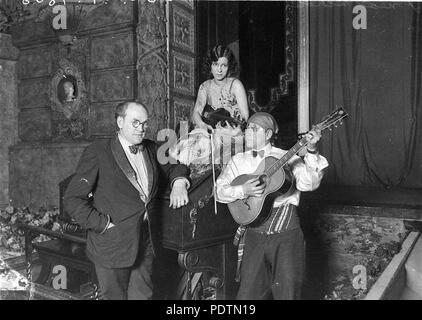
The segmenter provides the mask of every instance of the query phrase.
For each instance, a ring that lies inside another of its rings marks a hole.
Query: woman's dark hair
[[[222,45],[215,45],[209,52],[205,60],[203,67],[203,73],[207,75],[208,78],[212,77],[211,68],[213,62],[217,62],[219,58],[223,57],[227,58],[228,62],[228,71],[227,76],[232,76],[238,72],[238,65],[235,57],[232,51],[229,47]]]

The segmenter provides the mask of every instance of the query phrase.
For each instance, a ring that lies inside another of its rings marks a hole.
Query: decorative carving
[[[211,191],[211,194],[206,194],[202,197],[201,197],[190,211],[189,214],[190,219],[190,223],[192,226],[192,239],[195,239],[196,228],[196,224],[198,219],[198,210],[204,208],[209,201],[213,198],[213,194]]]
[[[292,2],[286,2],[285,7],[285,14],[284,18],[285,24],[285,72],[279,75],[279,87],[271,88],[271,96],[268,104],[260,106],[256,100],[256,90],[254,89],[248,90],[248,102],[251,109],[255,112],[263,111],[267,112],[271,112],[275,107],[279,106],[282,97],[289,95],[289,84],[295,81],[296,47],[296,4]]]
[[[169,112],[168,101],[168,86],[167,73],[168,67],[166,41],[166,3],[162,1],[151,3],[145,0],[139,4],[139,23],[137,29],[138,50],[139,54],[137,63],[138,77],[138,99],[147,106],[150,112],[151,120],[151,129],[146,137],[156,140],[155,139],[159,130],[168,126],[168,116]]]
[[[190,120],[190,116],[193,109],[194,104],[193,101],[190,101],[185,99],[181,99],[177,97],[174,97],[173,101],[174,119],[173,117],[174,121],[173,124],[175,129],[179,123],[180,124],[181,121],[188,121]]]
[[[150,47],[156,47],[165,44],[166,38],[166,18],[165,1],[158,1],[154,3],[150,3],[149,1],[143,0],[139,5],[139,23],[137,32],[138,34],[138,43],[140,41]]]
[[[196,265],[198,264],[200,256],[195,252],[191,251],[187,251],[189,252],[184,252],[179,254],[178,258],[178,262],[180,266],[188,270],[192,268]]]
[[[58,62],[60,67],[56,72],[52,79],[51,84],[50,97],[52,112],[52,127],[54,140],[81,139],[85,137],[85,132],[88,115],[88,102],[86,89],[83,77],[80,71],[73,63],[66,59],[62,59]]]
[[[74,139],[79,139],[84,138],[85,129],[85,125],[83,120],[79,119],[64,119],[66,120],[62,120],[57,123],[57,127],[55,129],[56,136],[55,136],[54,140],[60,140],[69,138]]]
[[[282,93],[280,88],[271,88],[271,95],[269,103],[267,105],[263,106],[258,105],[257,101],[256,100],[256,90],[254,89],[248,90],[247,94],[248,96],[248,100],[250,108],[255,112],[262,112],[260,111],[270,112],[277,106],[279,105],[281,98]]]
[[[82,78],[82,75],[78,69],[67,59],[63,59],[59,61],[60,68],[56,72],[51,82],[51,88],[50,97],[52,110],[63,113],[67,119],[71,118],[73,114],[79,112],[81,108],[86,102],[86,91],[85,84]],[[73,85],[73,93],[71,90]]]
[[[2,0],[0,3],[0,33],[8,33],[12,25],[22,23],[29,14],[25,7],[21,1],[11,0]]]
[[[155,140],[158,130],[167,126],[168,115],[167,102],[168,101],[167,94],[168,89],[167,76],[167,63],[161,59],[160,55],[152,52],[149,56],[140,57],[141,61],[138,61],[138,68],[139,96],[140,101],[145,104],[150,112],[151,118],[151,128],[154,128],[149,133],[149,137]]]
[[[286,2],[285,9],[285,73],[281,74],[279,79],[280,83],[281,93],[283,96],[289,94],[289,83],[293,82],[295,79],[294,69],[296,61],[295,53],[296,43],[296,34],[295,30],[296,26],[296,6],[294,3]]]
[[[224,267],[222,262],[225,258],[223,252],[226,251],[222,248],[227,245],[218,245],[210,246],[206,248],[191,250],[184,252],[179,253],[178,260],[179,265],[187,271],[196,273],[201,272],[211,272],[210,283],[208,283],[216,288],[220,288],[224,286],[225,280],[225,274]],[[229,246],[233,246],[230,242]]]
[[[172,13],[173,17],[172,22],[173,41],[174,45],[188,50],[193,54],[195,50],[194,29],[194,18],[192,14],[189,14],[180,8],[173,6],[173,10]]]
[[[194,59],[183,55],[176,52],[174,52],[173,59],[173,86],[175,90],[185,94],[194,95]]]
[[[181,4],[193,10],[194,8],[194,0],[178,0],[177,3],[180,4]]]
[[[83,80],[86,81],[89,77],[89,66],[88,66],[90,59],[90,52],[89,48],[90,46],[88,37],[80,39],[71,46],[65,46],[60,43],[57,43],[57,53],[58,61],[64,58],[71,62],[80,72],[83,76]]]
[[[197,207],[196,209],[195,207],[191,209],[189,213],[190,221],[191,226],[192,224],[192,239],[195,239],[196,228],[197,216],[198,212],[197,211]]]
[[[18,59],[19,51],[16,47],[13,46],[12,39],[10,35],[3,33],[0,32],[0,59],[11,60],[16,60]]]

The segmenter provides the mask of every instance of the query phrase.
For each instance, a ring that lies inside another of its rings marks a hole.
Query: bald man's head
[[[131,144],[137,144],[141,143],[145,136],[148,125],[148,111],[145,106],[137,102],[132,101],[130,102],[125,102],[118,105],[115,113],[117,124],[119,128],[119,134]]]

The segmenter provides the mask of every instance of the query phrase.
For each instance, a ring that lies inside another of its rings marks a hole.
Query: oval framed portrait
[[[71,75],[64,75],[62,79],[59,82],[57,92],[57,97],[58,99],[61,103],[72,102],[76,100],[78,96],[78,90],[77,81],[75,77]]]
[[[51,89],[50,98],[52,110],[62,113],[68,119],[80,111],[81,106],[86,105],[86,89],[81,72],[67,59],[63,59],[59,61],[60,68],[57,69],[51,81]]]

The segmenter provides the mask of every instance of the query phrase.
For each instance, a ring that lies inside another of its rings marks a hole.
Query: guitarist
[[[302,158],[294,155],[284,167],[286,174],[286,183],[292,184],[287,192],[275,198],[269,218],[260,225],[251,227],[245,226],[240,226],[235,237],[235,243],[238,247],[238,261],[237,280],[241,279],[237,299],[248,299],[253,300],[268,299],[285,300],[300,299],[301,287],[303,279],[305,251],[303,234],[301,230],[297,213],[301,191],[312,191],[319,187],[328,163],[326,159],[318,153],[317,144],[321,136],[321,130],[313,129],[305,136],[308,142],[306,155]],[[229,185],[235,178],[243,174],[251,174],[256,170],[259,164],[265,157],[270,156],[281,158],[287,151],[275,147],[271,144],[278,131],[278,126],[274,117],[267,113],[259,112],[249,118],[245,134],[245,140],[247,151],[234,155],[216,181],[217,187],[217,201],[224,203],[228,203],[249,197],[259,197],[264,193],[265,185],[257,179],[251,179],[242,185],[234,186]]]

